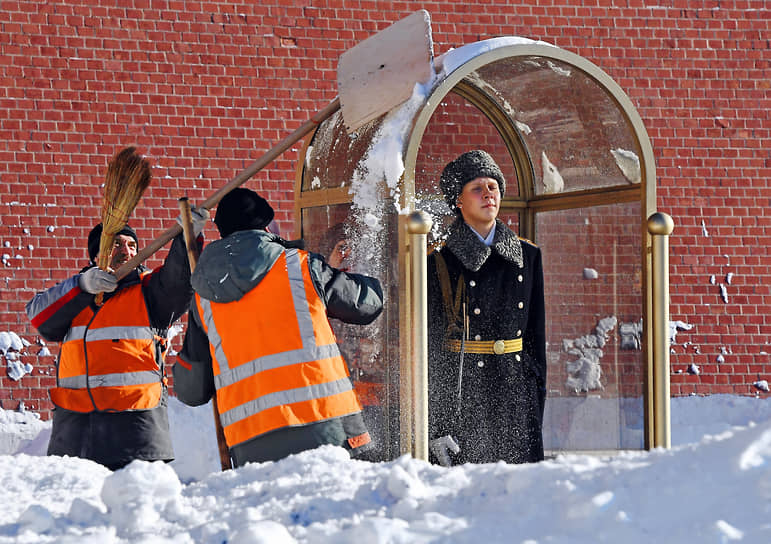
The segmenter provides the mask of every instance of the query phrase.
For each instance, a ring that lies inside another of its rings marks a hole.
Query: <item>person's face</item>
[[[479,177],[465,184],[460,195],[457,200],[457,205],[460,210],[465,222],[482,234],[480,228],[491,228],[499,212],[501,198],[498,183],[495,179],[487,177]]]
[[[137,244],[133,237],[123,234],[119,234],[114,237],[113,247],[110,256],[110,268],[117,270],[118,268],[137,254]]]

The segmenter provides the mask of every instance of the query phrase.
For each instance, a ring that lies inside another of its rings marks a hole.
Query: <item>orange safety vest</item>
[[[339,351],[335,337],[327,318],[325,305],[318,295],[310,276],[307,252],[288,248],[280,257],[262,280],[239,300],[226,303],[217,303],[196,295],[197,304],[209,341],[220,418],[228,446],[232,447],[273,430],[288,427],[301,426],[360,412],[361,406],[352,386],[347,367]]]
[[[61,346],[57,372],[57,386],[50,391],[51,400],[58,407],[77,412],[146,410],[158,406],[162,395],[163,374],[161,365],[165,352],[165,340],[156,335],[150,324],[148,312],[140,283],[121,290],[108,299],[95,313],[90,306],[80,312],[73,320]],[[159,343],[164,349],[157,350]]]

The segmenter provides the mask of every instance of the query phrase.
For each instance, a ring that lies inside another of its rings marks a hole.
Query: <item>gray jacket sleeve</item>
[[[346,323],[366,325],[375,320],[381,313],[383,306],[383,294],[380,282],[375,278],[359,274],[343,272],[328,265],[320,254],[309,253],[309,264],[311,277],[319,295],[326,304],[328,317],[338,319]]]
[[[93,301],[94,295],[81,290],[79,286],[79,273],[44,291],[38,293],[26,304],[26,313],[32,324],[46,341],[62,341],[69,329],[72,320]]]

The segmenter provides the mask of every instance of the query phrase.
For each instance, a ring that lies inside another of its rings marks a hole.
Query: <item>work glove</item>
[[[191,209],[192,223],[194,236],[197,237],[202,232],[209,220],[210,214],[208,210],[203,208],[192,207]],[[180,226],[183,226],[181,214],[177,216],[176,221]]]
[[[79,285],[82,290],[91,294],[97,294],[101,292],[111,292],[116,289],[118,282],[117,278],[113,274],[95,267],[93,267],[80,274],[79,280]]]
[[[456,454],[460,452],[460,448],[451,435],[446,435],[439,438],[434,439],[429,442],[429,447],[431,451],[441,465],[447,467],[452,466],[452,462],[450,458],[449,452]]]

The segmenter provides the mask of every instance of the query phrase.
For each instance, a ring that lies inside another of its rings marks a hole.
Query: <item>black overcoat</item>
[[[540,249],[529,241],[519,238],[498,219],[493,244],[489,247],[460,219],[453,224],[445,245],[438,252],[446,263],[451,289],[450,306],[446,304],[437,270],[437,251],[428,256],[429,358],[429,438],[433,439],[449,434],[457,441],[462,450],[452,457],[455,464],[467,462],[481,463],[501,460],[511,463],[535,462],[543,459],[542,422],[546,391],[545,324],[542,263]],[[462,369],[460,354],[446,349],[446,338],[460,339],[464,302],[468,319],[468,340],[486,341],[523,339],[523,351],[501,355],[464,353]]]

